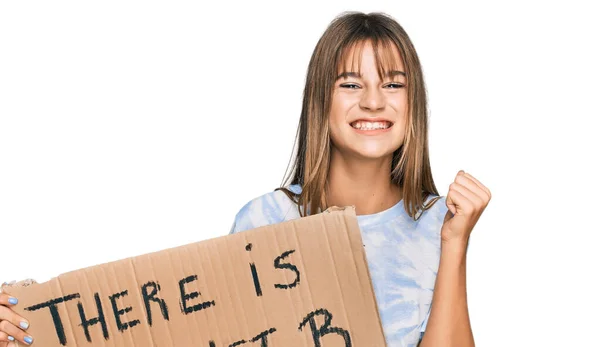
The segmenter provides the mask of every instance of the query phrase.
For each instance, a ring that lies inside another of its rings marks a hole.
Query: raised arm
[[[475,345],[468,312],[466,284],[466,253],[468,241],[472,230],[491,198],[491,192],[472,176],[461,170],[450,187],[446,200],[448,211],[444,219],[441,232],[441,252],[440,263],[434,289],[431,311],[424,336],[418,347],[471,347]]]

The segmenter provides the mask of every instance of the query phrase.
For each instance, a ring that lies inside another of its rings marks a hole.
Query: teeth
[[[352,125],[355,129],[364,130],[369,130],[386,129],[390,127],[391,125],[390,123],[386,121],[382,122],[373,122],[361,121],[357,121],[352,124]]]

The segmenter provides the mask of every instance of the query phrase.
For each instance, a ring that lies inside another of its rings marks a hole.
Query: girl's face
[[[330,135],[334,148],[344,156],[349,156],[362,159],[370,159],[383,158],[390,155],[401,146],[404,140],[405,128],[408,107],[405,71],[403,63],[397,48],[392,45],[395,67],[392,71],[386,71],[383,81],[379,79],[373,48],[370,42],[366,42],[361,54],[360,76],[358,75],[357,62],[352,67],[352,56],[348,56],[346,68],[337,72],[339,76],[335,82],[329,121]],[[384,56],[381,50],[379,56]]]

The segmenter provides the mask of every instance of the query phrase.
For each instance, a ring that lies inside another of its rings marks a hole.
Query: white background
[[[459,169],[467,170],[492,190],[493,198],[472,234],[468,259],[468,296],[472,325],[478,346],[599,346],[600,304],[597,203],[598,187],[599,52],[597,11],[581,3],[439,3],[396,1],[318,1],[318,5],[282,2],[268,5],[250,1],[212,3],[159,1],[142,2],[106,1],[92,3],[72,1],[4,2],[0,5],[0,282],[33,277],[41,282],[66,271],[227,234],[237,211],[248,201],[280,185],[293,147],[306,70],[314,45],[331,20],[344,10],[383,11],[393,15],[409,33],[423,64],[430,102],[430,152],[436,187],[444,196]]]

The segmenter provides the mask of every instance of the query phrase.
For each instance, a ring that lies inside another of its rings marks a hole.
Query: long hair
[[[291,170],[287,171],[281,186],[275,190],[282,190],[297,204],[300,215],[305,216],[318,213],[328,208],[325,194],[328,184],[327,180],[331,153],[331,143],[328,122],[335,80],[339,67],[344,66],[349,50],[368,41],[372,43],[380,79],[389,65],[394,64],[391,44],[397,48],[405,65],[407,82],[408,104],[408,114],[404,142],[393,154],[390,174],[392,182],[403,188],[402,195],[405,210],[416,221],[419,210],[427,210],[440,198],[434,183],[430,166],[428,148],[427,95],[421,66],[415,49],[408,35],[398,22],[385,13],[364,13],[352,11],[342,13],[331,22],[317,43],[309,63],[303,97],[302,108],[295,142],[296,154]],[[302,189],[299,195],[285,188],[289,184],[299,184]],[[423,204],[429,193],[438,196],[425,206]],[[383,47],[383,58],[377,53],[379,46]]]

